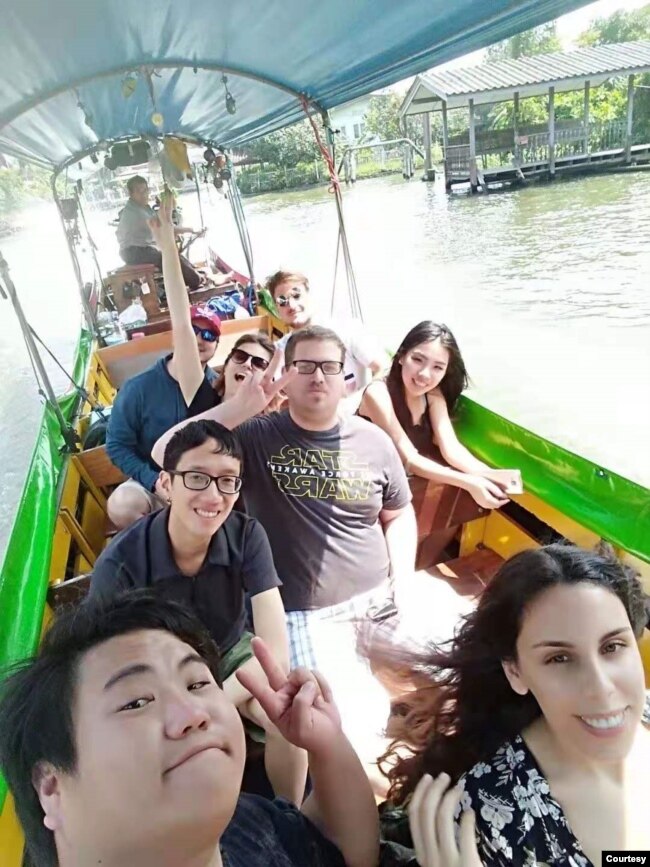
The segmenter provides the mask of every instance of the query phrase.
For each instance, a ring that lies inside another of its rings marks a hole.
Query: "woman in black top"
[[[479,505],[485,508],[497,508],[507,502],[503,487],[485,476],[491,468],[474,457],[458,440],[450,419],[458,399],[468,383],[467,372],[456,340],[448,327],[425,320],[410,330],[395,353],[389,373],[384,380],[376,380],[366,388],[358,412],[385,430],[394,442],[408,471],[419,478],[465,489]]]

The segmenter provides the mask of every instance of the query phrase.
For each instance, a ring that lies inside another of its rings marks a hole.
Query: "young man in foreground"
[[[89,604],[58,618],[46,635],[36,660],[26,663],[4,683],[0,700],[0,767],[12,790],[34,867],[300,867],[374,867],[378,858],[378,823],[374,800],[361,766],[343,732],[329,689],[321,678],[302,668],[284,676],[259,638],[254,641],[256,654],[269,682],[264,684],[245,674],[241,679],[285,737],[308,752],[313,790],[300,812],[290,803],[240,794],[245,755],[243,730],[237,712],[216,681],[216,648],[198,622],[182,607],[138,592],[124,595],[105,607]]]
[[[251,635],[246,626],[246,593],[250,596],[253,632],[263,639],[284,672],[289,672],[289,645],[278,579],[265,530],[256,520],[234,510],[241,485],[243,452],[235,434],[215,422],[203,420],[189,423],[172,438],[166,450],[161,482],[167,506],[134,522],[103,550],[93,568],[89,597],[107,602],[129,589],[146,588],[166,598],[186,605],[201,621],[221,651],[220,669],[224,691],[243,716],[265,730],[265,768],[274,793],[300,805],[304,794],[307,765],[306,755],[284,739],[235,676],[242,667],[261,673],[251,648]]]

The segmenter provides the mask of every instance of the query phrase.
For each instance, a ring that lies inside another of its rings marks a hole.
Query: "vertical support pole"
[[[61,201],[56,188],[56,184],[58,173],[54,172],[51,177],[51,190],[59,215],[63,232],[66,239],[75,277],[77,282],[81,306],[88,330],[95,336],[97,333],[92,309],[86,296],[84,283],[78,259],[73,241],[68,232],[62,209]]]
[[[432,174],[431,133],[431,119],[430,114],[427,110],[423,115],[424,141],[425,158],[424,171],[424,179],[428,181],[432,179]]]
[[[552,179],[555,174],[555,102],[554,97],[555,95],[554,86],[549,87],[548,128],[549,141],[548,144],[549,169],[549,173]]]
[[[513,97],[513,128],[514,150],[514,158],[515,166],[520,167],[521,161],[521,156],[519,138],[519,92],[515,90]]]
[[[589,127],[590,123],[590,80],[586,80],[584,88],[583,121],[584,135],[584,153],[588,155],[590,151],[590,131]]]
[[[442,102],[442,125],[443,147],[443,159],[445,179],[445,185],[447,190],[451,190],[451,184],[450,167],[448,155],[448,127],[447,104],[444,99]]]
[[[75,432],[66,421],[58,402],[40,354],[36,346],[31,328],[25,317],[24,312],[9,272],[9,266],[0,251],[0,277],[2,281],[0,285],[0,295],[4,300],[8,297],[12,305],[37,376],[37,384],[39,388],[39,392],[49,404],[59,423],[62,435],[67,445],[71,451],[78,451],[78,439]],[[2,284],[6,290],[6,295]]]
[[[474,101],[471,97],[468,101],[469,117],[469,164],[470,184],[472,191],[476,191],[478,186],[476,158],[475,120],[474,117]]]
[[[625,144],[625,161],[628,165],[631,161],[631,153],[633,126],[634,94],[634,86],[635,74],[630,74],[628,78],[627,99],[627,118]]]

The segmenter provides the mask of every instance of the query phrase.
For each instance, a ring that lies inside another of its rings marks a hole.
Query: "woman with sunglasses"
[[[219,340],[219,330],[200,317],[205,308],[192,307],[188,317],[187,296],[177,269],[171,269],[174,242],[173,227],[171,221],[171,200],[167,197],[162,200],[157,220],[152,221],[151,227],[157,244],[163,251],[168,250],[170,267],[165,271],[172,271],[171,278],[166,280],[166,291],[172,325],[174,348],[174,372],[188,407],[194,399],[205,378],[205,365],[214,356]],[[274,354],[273,343],[263,334],[251,334],[240,336],[225,361],[221,375],[212,375],[211,380],[215,395],[215,404],[232,397],[253,370],[266,370]]]
[[[269,721],[256,700],[239,682],[234,674],[243,668],[263,676],[259,663],[253,657],[250,634],[246,628],[245,594],[250,595],[254,632],[267,643],[280,667],[289,673],[289,649],[284,610],[269,542],[261,523],[233,509],[240,493],[243,452],[237,436],[216,422],[204,420],[191,422],[173,436],[166,448],[160,482],[166,503],[164,508],[140,519],[120,534],[98,557],[91,580],[90,597],[104,602],[129,589],[147,588],[192,609],[208,630],[220,649],[224,689],[244,718],[254,723],[252,734],[266,734],[265,761],[267,775],[276,794],[299,804],[303,798],[306,775],[306,755],[283,739]]]
[[[226,359],[220,374],[214,382],[214,389],[222,400],[227,400],[234,396],[240,387],[251,375],[255,371],[264,372],[268,367],[274,355],[274,347],[270,339],[264,333],[256,333],[244,334],[238,338]]]

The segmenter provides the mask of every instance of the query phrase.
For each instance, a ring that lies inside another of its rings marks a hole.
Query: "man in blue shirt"
[[[159,469],[151,458],[151,450],[158,437],[171,427],[218,404],[220,400],[212,385],[215,374],[208,364],[215,354],[218,344],[221,324],[218,316],[208,308],[194,305],[191,309],[191,319],[196,338],[200,361],[204,368],[204,378],[195,394],[185,400],[178,381],[175,358],[172,354],[158,360],[155,364],[125,382],[119,391],[111,412],[107,433],[106,450],[110,459],[129,479],[117,488],[108,499],[108,516],[118,529],[124,529],[139,518],[164,505],[165,499],[159,480]]]
[[[47,633],[37,656],[4,683],[0,703],[0,768],[12,792],[32,863],[36,865],[134,867],[376,867],[379,851],[378,817],[371,789],[357,757],[343,732],[330,690],[321,676],[301,668],[285,675],[260,638],[252,641],[264,678],[240,675],[244,686],[251,691],[286,739],[308,753],[313,791],[300,809],[282,798],[274,801],[240,793],[246,748],[240,717],[220,687],[216,648],[198,622],[180,605],[134,591],[104,606],[89,603],[58,617]]]
[[[127,181],[129,198],[120,215],[116,234],[120,249],[120,255],[127,265],[154,264],[162,272],[162,253],[156,248],[154,238],[148,222],[155,217],[155,213],[149,205],[149,188],[145,178],[137,175]],[[181,267],[185,284],[192,292],[200,287],[202,280],[201,276],[184,256],[180,256]],[[175,232],[179,234],[193,231],[191,229],[176,227]]]

